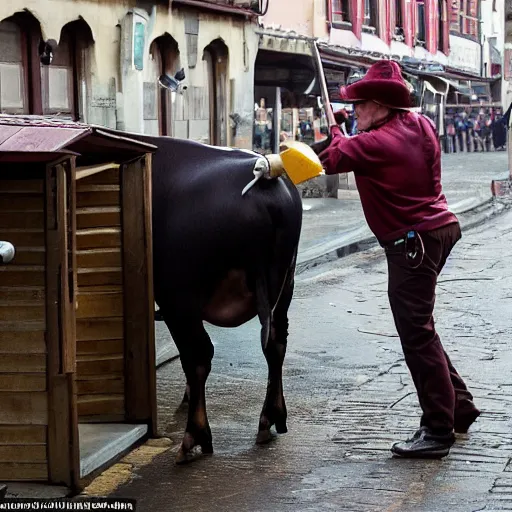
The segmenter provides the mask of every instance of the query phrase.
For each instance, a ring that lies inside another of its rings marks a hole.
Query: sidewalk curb
[[[347,235],[329,243],[329,249],[313,257],[301,260],[299,255],[296,271],[296,275],[300,275],[308,270],[358,252],[362,252],[378,245],[377,240],[374,235],[363,237],[358,240],[354,240],[347,243]],[[455,207],[452,209],[459,219],[462,231],[474,228],[486,222],[495,216],[499,215],[509,207],[507,202],[493,197],[469,206],[464,206],[459,209]],[[467,200],[460,202],[467,205]]]

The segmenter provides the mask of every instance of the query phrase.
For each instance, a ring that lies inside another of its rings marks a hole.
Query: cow
[[[188,402],[188,420],[176,463],[183,463],[195,459],[198,454],[213,454],[212,436],[206,412],[205,384],[211,369],[214,348],[203,322],[226,328],[235,328],[258,316],[261,326],[261,344],[268,367],[268,387],[260,418],[256,442],[262,444],[272,440],[271,426],[279,433],[287,433],[287,414],[282,383],[282,368],[287,346],[288,328],[288,311],[293,295],[296,260],[302,224],[302,202],[297,187],[286,177],[260,180],[243,196],[244,187],[254,178],[253,170],[261,164],[264,157],[251,151],[216,147],[188,140],[131,134],[128,136],[155,145],[157,149],[152,159],[153,256],[155,301],[177,347],[187,383],[184,402]]]

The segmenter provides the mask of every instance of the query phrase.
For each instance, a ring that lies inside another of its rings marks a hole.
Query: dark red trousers
[[[464,382],[453,366],[443,347],[436,331],[433,315],[437,279],[453,247],[461,237],[461,231],[458,222],[436,230],[420,234],[424,245],[424,258],[418,268],[412,268],[406,258],[404,249],[392,247],[386,249],[389,277],[388,292],[390,304],[398,334],[400,338],[406,363],[413,379],[423,413],[421,424],[441,433],[451,431],[454,426],[454,415],[459,401],[473,399]]]

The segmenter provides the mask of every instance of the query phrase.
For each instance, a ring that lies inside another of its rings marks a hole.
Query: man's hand
[[[339,149],[339,143],[344,137],[341,131],[336,125],[331,128],[331,133],[330,135],[331,141],[328,147],[319,154],[319,157],[323,166],[325,170],[326,174],[335,174],[337,171],[337,166],[341,157],[341,153]]]

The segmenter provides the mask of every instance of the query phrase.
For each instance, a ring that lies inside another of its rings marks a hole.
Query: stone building
[[[256,23],[257,9],[251,9],[252,2],[180,0],[149,2],[132,0],[88,1],[58,0],[8,0],[0,3],[0,111],[8,113],[41,114],[58,115],[128,131],[178,136],[215,144],[251,147],[252,139],[254,65],[257,49]],[[161,75],[173,76],[181,70],[185,76],[178,90],[172,92],[158,85]]]

